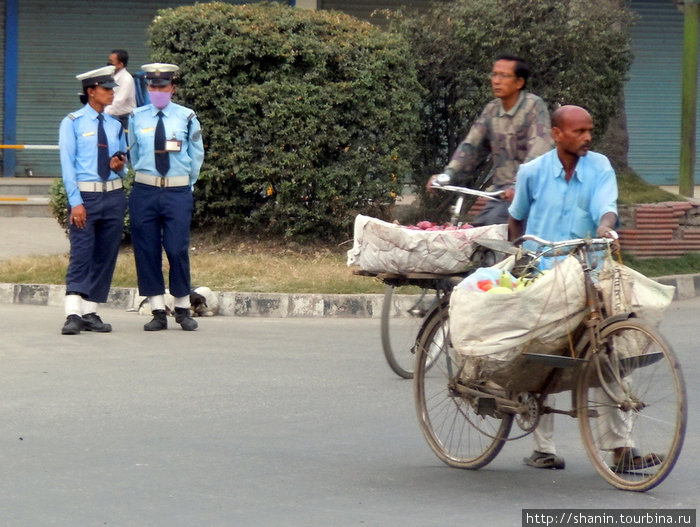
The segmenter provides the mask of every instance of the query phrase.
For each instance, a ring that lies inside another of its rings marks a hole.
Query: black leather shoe
[[[191,317],[189,308],[181,308],[175,307],[175,321],[180,324],[183,330],[188,331],[192,331],[198,329],[198,323]]]
[[[163,330],[167,329],[167,316],[165,310],[152,310],[153,318],[151,321],[144,325],[144,331],[156,331]]]
[[[75,335],[79,334],[83,328],[83,324],[82,319],[79,315],[72,314],[67,317],[61,332],[64,335]]]
[[[90,313],[82,316],[83,330],[87,331],[102,332],[111,332],[112,328],[111,324],[104,323],[99,316],[95,313]]]

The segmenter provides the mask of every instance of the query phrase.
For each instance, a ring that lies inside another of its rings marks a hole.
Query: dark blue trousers
[[[70,248],[70,259],[66,277],[66,291],[78,293],[85,299],[93,302],[102,303],[107,300],[123,233],[126,200],[123,188],[107,192],[82,192],[81,194],[87,214],[87,224],[82,230],[71,224],[69,232]]]
[[[166,293],[162,267],[162,253],[164,248],[169,264],[169,291],[175,298],[189,295],[191,291],[189,255],[190,227],[193,208],[193,193],[189,186],[165,188],[156,187],[135,182],[129,198],[130,224],[137,272],[139,292],[142,296],[156,296]]]

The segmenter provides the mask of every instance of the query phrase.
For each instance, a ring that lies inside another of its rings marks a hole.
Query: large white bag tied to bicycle
[[[363,215],[357,215],[354,225],[354,241],[353,248],[347,252],[347,266],[357,265],[365,271],[376,273],[394,273],[403,274],[417,272],[441,274],[460,273],[468,269],[475,248],[474,239],[485,238],[503,240],[507,239],[507,225],[494,225],[465,229],[428,231],[412,229]]]
[[[458,286],[451,294],[449,317],[451,342],[460,357],[464,358],[462,378],[473,380],[488,380],[515,392],[539,391],[553,368],[528,360],[527,353],[554,355],[568,354],[569,346],[586,314],[586,297],[583,271],[579,262],[573,257],[567,257],[551,270],[544,273],[524,289],[502,294],[491,294]],[[513,256],[493,267],[503,269],[513,264]],[[561,391],[571,387],[565,386],[553,391]]]
[[[498,361],[507,361],[528,350],[539,353],[556,352],[567,346],[569,336],[583,320],[586,301],[583,271],[579,262],[574,257],[568,257],[559,264],[539,277],[529,287],[502,294],[491,294],[459,285],[452,292],[449,312],[451,341],[458,353],[474,357],[486,357]],[[470,277],[463,282],[466,286]]]
[[[527,354],[562,355],[570,356],[570,349],[582,327],[581,323],[585,317],[586,295],[583,271],[579,262],[573,257],[568,257],[523,290],[499,295],[477,292],[458,286],[452,293],[450,305],[450,331],[453,347],[464,359],[462,377],[471,380],[488,380],[515,392],[539,391],[554,368],[543,363],[531,360]],[[660,284],[635,271],[615,262],[608,257],[600,271],[593,274],[602,293],[608,315],[634,310],[646,317],[655,313],[657,322],[672,300],[674,288]],[[576,368],[561,370],[556,382],[548,388],[552,393],[573,389],[576,380]],[[619,349],[627,347],[630,354],[637,354],[638,342],[617,343]],[[508,259],[493,267],[504,268],[513,260]]]
[[[606,258],[602,270],[598,275],[598,280],[608,316],[633,311],[638,315],[653,323],[657,324],[661,322],[664,313],[673,300],[675,287],[661,284],[626,266],[615,261],[611,258]]]

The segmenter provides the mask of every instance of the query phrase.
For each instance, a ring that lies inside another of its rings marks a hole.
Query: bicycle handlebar
[[[609,246],[616,242],[618,237],[616,231],[610,231],[613,236],[609,238],[579,238],[557,241],[550,241],[531,234],[524,235],[514,240],[513,244],[519,246],[526,241],[531,241],[537,243],[540,247],[538,257],[546,256],[549,253],[555,253],[559,250],[569,248],[573,249],[584,246],[588,249],[593,250],[599,250],[597,246]]]
[[[477,190],[466,187],[462,187],[453,185],[440,185],[434,183],[430,188],[445,190],[452,192],[483,197],[492,200],[498,200],[498,197],[502,195],[503,191],[486,192],[486,191]]]
[[[599,245],[597,244],[610,245],[617,239],[617,233],[614,231],[610,231],[614,236],[610,238],[578,238],[567,240],[556,241],[556,242],[546,240],[535,235],[529,234],[525,234],[514,241],[514,244],[517,245],[525,241],[532,241],[540,245],[555,248],[559,248],[567,246],[588,245]]]

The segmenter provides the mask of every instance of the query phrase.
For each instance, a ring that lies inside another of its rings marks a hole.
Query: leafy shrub
[[[150,29],[149,43],[155,60],[179,64],[181,76],[176,98],[196,111],[202,125],[206,154],[200,180],[196,186],[196,223],[227,231],[239,229],[300,239],[331,238],[348,234],[356,213],[385,215],[413,163],[416,147],[414,138],[419,128],[418,109],[421,90],[405,38],[336,12],[297,9],[275,4],[236,5],[212,3],[162,10]]]
[[[544,99],[552,111],[557,105],[574,104],[587,108],[593,116],[598,138],[603,135],[610,119],[618,113],[624,84],[632,60],[629,31],[635,17],[624,0],[598,0],[593,8],[589,0],[457,0],[438,4],[426,13],[398,12],[391,14],[391,30],[408,37],[417,61],[419,80],[427,93],[422,106],[423,125],[418,149],[420,153],[415,172],[420,189],[429,175],[441,170],[487,102],[493,98],[488,75],[495,57],[502,53],[512,53],[526,58],[533,72],[526,88]]]

